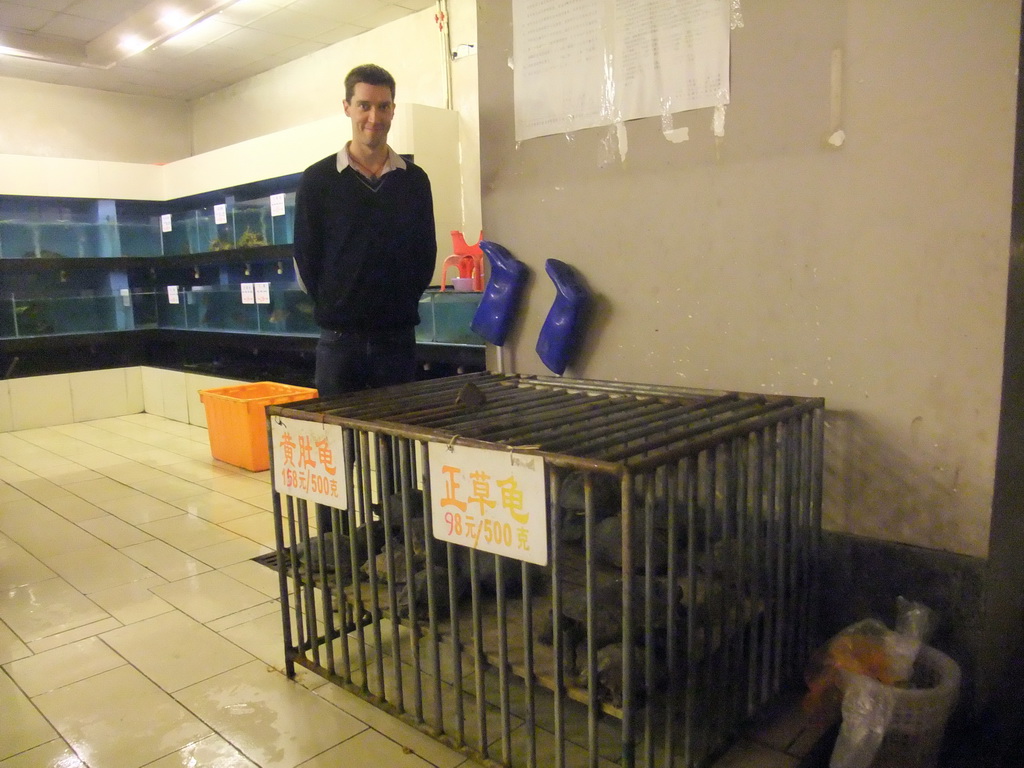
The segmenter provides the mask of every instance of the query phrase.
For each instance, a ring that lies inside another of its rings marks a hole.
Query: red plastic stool
[[[453,254],[444,260],[441,279],[441,291],[445,290],[447,286],[447,272],[450,266],[457,267],[459,278],[472,278],[474,291],[482,291],[484,286],[483,271],[483,253],[478,242],[472,246],[466,243],[463,233],[458,230],[450,231],[453,244]],[[479,237],[482,241],[482,230]]]

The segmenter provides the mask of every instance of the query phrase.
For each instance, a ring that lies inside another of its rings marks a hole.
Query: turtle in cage
[[[586,473],[577,471],[569,473],[559,488],[558,505],[561,510],[560,531],[561,541],[568,543],[578,543],[583,541],[585,534],[585,512],[586,504],[585,493]],[[591,497],[595,522],[620,514],[621,508],[617,478],[607,475],[591,473]]]
[[[597,699],[617,708],[622,708],[624,688],[623,659],[623,646],[620,641],[600,647],[595,654],[596,675],[595,680]],[[643,669],[644,661],[643,647],[635,645],[631,647],[632,663],[635,679],[639,679],[639,671]],[[584,663],[574,682],[583,689],[589,687],[589,669]],[[644,691],[641,685],[636,692],[642,695]]]
[[[309,539],[309,562],[314,572],[319,574],[321,558],[320,551],[322,547],[326,572],[335,574],[339,569],[335,559],[335,542],[336,538],[341,551],[341,572],[347,576],[351,576],[351,566],[350,549],[352,537],[343,533],[327,531]],[[368,526],[360,526],[355,529],[356,566],[362,566],[369,558],[368,540],[372,538],[375,553],[384,547],[385,527],[378,521],[374,521]],[[298,546],[298,559],[303,566],[307,563],[307,553],[304,547]],[[369,526],[372,526],[372,537],[367,535]]]
[[[556,623],[560,625],[563,643],[565,668],[572,674],[579,672],[581,659],[585,659],[585,649],[588,642],[587,627],[587,591],[581,588],[565,589],[561,604],[560,623],[556,621],[553,613],[538,626],[537,640],[546,645],[554,645]],[[603,579],[595,588],[591,601],[593,616],[593,635],[589,640],[598,648],[621,641],[623,634],[623,615],[622,606],[623,586],[620,578]],[[651,619],[654,635],[663,634],[668,625],[669,605],[673,606],[681,618],[681,593],[678,587],[669,585],[665,579],[655,578],[653,584],[654,609]],[[632,621],[637,642],[643,643],[643,631],[646,614],[646,593],[644,581],[639,578],[632,583]]]

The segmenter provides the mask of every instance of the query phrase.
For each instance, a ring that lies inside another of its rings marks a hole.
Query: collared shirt
[[[388,145],[388,157],[377,179],[381,179],[386,173],[396,169],[407,170],[406,160]],[[336,167],[339,174],[346,168],[350,167],[362,177],[362,173],[352,161],[349,151],[349,142],[346,142],[337,154]],[[308,293],[307,288],[301,277],[297,263],[293,258],[297,283],[302,291]]]
[[[377,178],[381,177],[390,171],[397,169],[405,170],[407,166],[405,160],[388,145],[388,157]],[[337,155],[337,169],[340,174],[346,167],[351,167],[358,173],[362,174],[358,167],[352,160],[349,150],[349,142],[346,142]]]

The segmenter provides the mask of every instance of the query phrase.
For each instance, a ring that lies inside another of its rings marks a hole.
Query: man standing
[[[388,147],[387,138],[394,112],[395,80],[384,68],[370,64],[357,66],[346,76],[344,110],[352,123],[352,138],[337,154],[329,156],[305,169],[296,196],[294,243],[295,264],[303,287],[314,301],[314,317],[321,330],[316,352],[315,384],[321,397],[332,397],[344,392],[412,381],[415,377],[415,327],[419,321],[417,304],[433,275],[437,255],[431,188],[426,172]]]

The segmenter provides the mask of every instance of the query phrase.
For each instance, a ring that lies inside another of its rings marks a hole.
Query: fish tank
[[[15,270],[6,269],[0,273],[0,338],[12,338],[135,329],[131,291],[126,272],[89,266],[76,266],[73,260],[45,263],[46,268]]]
[[[117,200],[0,195],[0,259],[155,257],[196,254],[232,249],[289,244],[293,242],[295,193],[301,174],[291,174],[167,201]]]
[[[68,198],[64,199],[41,197],[0,196],[0,258],[77,258],[93,256],[120,256],[116,243],[117,239],[116,211],[112,201]]]
[[[422,296],[418,305],[420,322],[416,329],[417,342],[429,343],[482,346],[486,343],[484,339],[471,330],[472,320],[483,294],[479,292],[465,292],[450,290],[443,291],[430,287]]]

